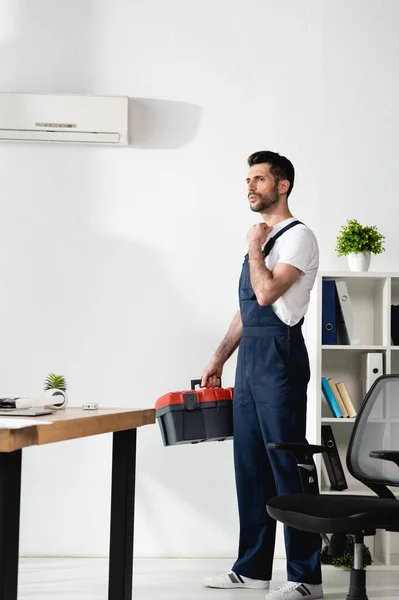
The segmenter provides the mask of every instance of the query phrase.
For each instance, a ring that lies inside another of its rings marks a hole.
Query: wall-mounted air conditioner
[[[36,141],[124,145],[128,145],[128,97],[106,97],[75,95],[60,95],[56,94],[48,95],[34,94],[0,93],[0,141]]]

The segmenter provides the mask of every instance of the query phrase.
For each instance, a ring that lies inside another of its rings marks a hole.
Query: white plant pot
[[[65,408],[68,402],[68,398],[66,392],[55,388],[44,391],[44,396],[48,398],[49,404],[45,404],[49,408],[58,410]]]
[[[363,253],[351,254],[347,254],[348,265],[350,270],[356,272],[361,272],[368,271],[370,265],[371,255],[370,253],[361,252]]]

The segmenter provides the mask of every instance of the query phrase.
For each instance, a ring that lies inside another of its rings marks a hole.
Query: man
[[[233,405],[234,433],[234,458],[240,525],[239,553],[231,572],[205,580],[205,586],[220,588],[245,588],[268,589],[271,578],[275,541],[276,522],[267,514],[266,506],[268,499],[278,494],[303,493],[295,460],[289,453],[282,451],[268,451],[265,446],[270,442],[306,443],[306,415],[307,387],[310,375],[308,356],[301,329],[318,268],[318,244],[312,231],[294,218],[286,203],[294,184],[294,167],[288,159],[274,152],[262,151],[248,157],[249,170],[247,180],[249,205],[252,211],[260,213],[264,222],[254,225],[247,234],[248,251],[243,264],[239,287],[239,310],[210,363],[202,373],[202,387],[219,386],[224,364],[239,345]],[[285,526],[285,541],[288,582],[267,594],[267,600],[311,600],[322,597],[320,557],[321,537]]]

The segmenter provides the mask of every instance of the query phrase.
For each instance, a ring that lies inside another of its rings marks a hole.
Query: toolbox
[[[195,386],[201,384],[201,379],[191,381],[191,390],[167,393],[159,398],[156,403],[156,416],[161,432],[164,446],[212,441],[222,441],[233,437],[233,417],[232,412],[233,388],[216,388],[195,390]]]

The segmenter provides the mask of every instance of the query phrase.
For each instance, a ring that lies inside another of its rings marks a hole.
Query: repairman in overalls
[[[213,387],[219,385],[224,364],[239,346],[233,404],[234,440],[234,458],[240,525],[240,533],[238,557],[230,572],[205,580],[206,587],[268,589],[272,576],[276,523],[267,513],[266,504],[271,497],[281,494],[303,493],[295,458],[288,452],[267,450],[266,445],[270,442],[306,443],[306,419],[307,387],[310,375],[308,356],[301,329],[318,269],[319,255],[317,241],[312,231],[293,217],[286,203],[294,185],[294,167],[288,159],[274,152],[262,151],[248,157],[249,169],[247,179],[248,197],[251,210],[260,214],[264,222],[252,226],[247,235],[248,250],[243,263],[239,286],[239,309],[227,333],[211,361],[202,374],[202,386]],[[285,539],[288,582],[267,594],[267,600],[311,600],[322,597],[320,557],[321,536],[285,526]]]

